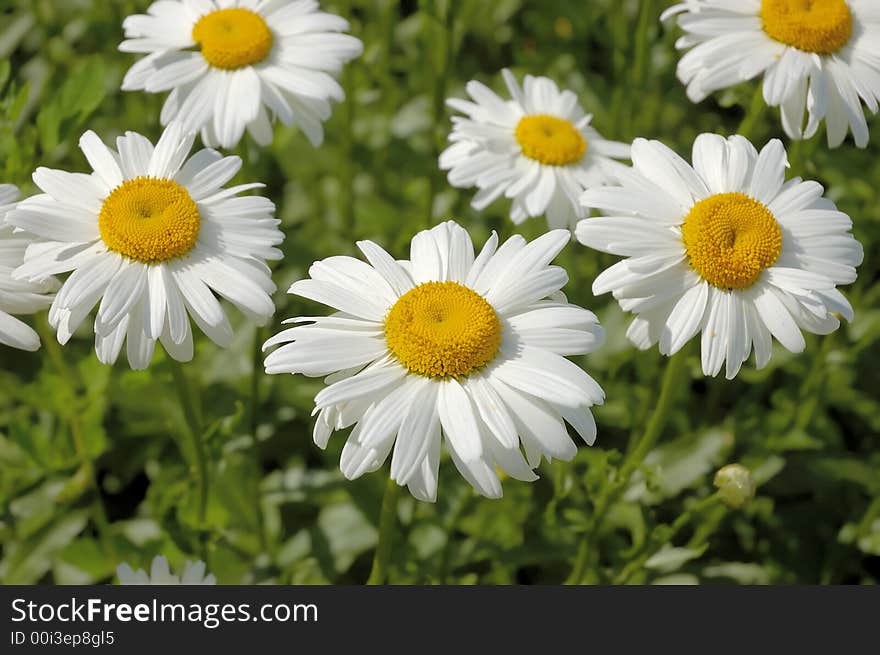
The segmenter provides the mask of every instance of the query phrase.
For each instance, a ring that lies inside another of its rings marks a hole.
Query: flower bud
[[[737,509],[742,507],[754,497],[756,488],[751,472],[741,464],[730,464],[721,468],[716,474],[714,480],[714,485],[718,490],[719,497],[727,506]]]

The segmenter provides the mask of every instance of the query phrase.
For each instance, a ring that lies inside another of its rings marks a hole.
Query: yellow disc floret
[[[772,39],[806,52],[829,55],[838,51],[848,43],[853,33],[853,20],[851,12],[845,0],[763,0],[760,14],[765,32]]]
[[[469,288],[458,283],[448,281],[424,283],[412,289],[398,299],[386,316],[384,330],[388,347],[401,363],[413,373],[429,377],[456,377],[465,376],[490,362],[497,354],[501,341],[501,324],[492,306],[481,296]]]
[[[517,124],[515,135],[524,155],[545,165],[562,166],[580,161],[587,149],[587,144],[582,134],[570,121],[546,114],[524,116]]]
[[[146,263],[155,263],[169,260],[186,255],[195,246],[200,226],[200,218],[198,208],[186,189],[172,180],[148,177],[138,177],[126,181],[111,192],[104,202],[99,215],[99,228],[102,239],[109,249],[135,260]]]
[[[261,62],[268,56],[273,44],[273,36],[264,19],[258,13],[242,8],[227,8],[212,12],[199,19],[192,31],[192,38],[200,45],[202,55],[211,66],[223,69],[236,69]]]
[[[765,205],[741,193],[724,193],[711,196],[695,204],[687,216],[682,226],[682,235],[690,265],[704,279],[716,287],[725,290],[746,288],[756,282],[761,272],[775,263],[779,256],[782,246],[782,232],[774,216]]]

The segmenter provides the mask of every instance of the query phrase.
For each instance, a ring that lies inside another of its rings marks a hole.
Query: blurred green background
[[[170,370],[159,348],[149,371],[131,372],[123,360],[111,368],[97,363],[89,321],[63,350],[48,338],[44,314],[29,320],[43,333],[44,348],[36,354],[0,349],[0,583],[111,583],[117,563],[146,567],[154,555],[165,554],[178,569],[186,559],[206,559],[220,583],[362,583],[369,572],[387,469],[348,483],[336,468],[345,434],[335,435],[325,453],[312,445],[310,411],[321,380],[263,374],[257,347],[284,319],[319,309],[283,293],[316,258],[355,253],[355,239],[373,239],[401,258],[416,230],[455,216],[480,244],[494,228],[505,238],[517,231],[532,239],[546,228],[542,218],[514,228],[501,201],[481,215],[468,208],[473,191],[451,189],[436,164],[451,123],[443,102],[475,78],[501,90],[500,68],[550,77],[575,91],[604,137],[627,141],[637,136],[660,138],[686,156],[699,132],[735,133],[756,86],[748,83],[693,106],[674,76],[676,28],[658,23],[665,2],[654,0],[403,0],[336,0],[321,7],[347,17],[366,50],[341,76],[349,99],[335,109],[323,148],[313,149],[297,130],[277,127],[273,146],[261,150],[246,138],[237,151],[246,163],[236,182],[263,181],[283,223],[285,259],[275,267],[277,314],[270,326],[258,331],[235,315],[236,341],[225,351],[201,337],[186,373],[199,391],[210,461],[210,500],[205,524],[199,522],[186,428]],[[577,360],[605,387],[608,403],[595,411],[600,433],[594,448],[581,447],[574,462],[543,464],[533,485],[506,479],[503,500],[476,498],[448,460],[442,463],[438,503],[401,499],[389,575],[391,583],[559,583],[569,575],[585,530],[592,530],[585,577],[590,582],[761,583],[876,583],[880,575],[880,289],[876,256],[880,240],[880,124],[875,120],[870,148],[827,150],[822,136],[792,152],[792,173],[819,180],[852,221],[867,254],[857,282],[845,291],[855,307],[856,321],[828,338],[807,337],[807,351],[795,357],[777,346],[767,369],[757,373],[751,360],[735,380],[703,379],[692,343],[688,385],[676,389],[676,409],[657,447],[597,528],[593,520],[596,499],[612,484],[628,441],[638,435],[655,401],[664,358],[655,350],[639,353],[623,337],[628,319],[608,297],[593,298],[591,280],[615,259],[572,244],[559,256],[571,279],[565,290],[573,301],[597,311],[609,337],[603,350]],[[88,167],[75,142],[90,127],[107,141],[127,129],[158,139],[162,95],[119,92],[121,78],[137,57],[117,52],[124,16],[146,10],[146,0],[0,0],[0,181],[18,184],[25,195],[35,192],[29,176],[37,164],[83,172]],[[741,511],[705,503],[717,467],[736,460],[751,468],[760,485],[756,499]],[[782,134],[777,113],[768,109],[748,135],[759,145]]]

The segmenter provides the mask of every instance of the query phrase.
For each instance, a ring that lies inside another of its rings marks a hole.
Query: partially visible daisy
[[[296,124],[315,147],[323,143],[323,122],[331,116],[331,101],[342,102],[345,94],[336,79],[344,64],[362,53],[362,41],[343,32],[350,28],[346,19],[318,11],[317,0],[158,0],[149,7],[146,15],[130,15],[124,22],[126,40],[120,44],[120,51],[148,54],[130,68],[123,81],[122,90],[144,90],[151,93],[170,92],[160,115],[163,126],[176,119],[182,122],[186,131],[201,131],[203,143],[228,148],[236,146],[246,129],[259,145],[268,145],[273,138],[272,119],[276,118],[286,125]]]
[[[216,294],[234,303],[253,323],[264,324],[275,311],[270,295],[275,288],[264,260],[280,259],[281,253],[275,246],[283,240],[271,200],[257,196],[237,196],[240,192],[264,186],[258,183],[222,188],[242,167],[239,157],[224,157],[212,149],[203,149],[187,160],[194,136],[184,134],[176,122],[166,129],[156,146],[141,135],[130,131],[116,139],[117,151],[109,149],[94,132],[84,133],[79,145],[94,170],[92,175],[40,168],[33,174],[34,183],[45,192],[22,201],[8,216],[8,222],[40,238],[27,248],[23,263],[14,273],[15,278],[36,283],[56,274],[71,272],[52,302],[48,318],[63,345],[100,300],[94,327],[97,357],[106,364],[115,362],[125,341],[129,364],[134,369],[147,368],[158,339],[172,358],[185,362],[193,357],[193,339],[189,317],[216,343],[225,347],[232,341],[232,329]]]
[[[15,202],[18,197],[18,189],[12,184],[0,184],[0,344],[28,351],[37,351],[40,346],[40,339],[34,330],[26,324],[13,316],[19,314],[32,314],[48,307],[52,301],[52,294],[58,287],[57,281],[52,278],[48,278],[35,282],[15,280],[11,274],[23,261],[25,250],[33,238],[21,232],[16,233],[11,226],[6,224],[6,214],[15,207]]]
[[[580,199],[586,207],[600,208],[608,216],[585,219],[578,224],[575,235],[582,244],[627,258],[602,272],[592,284],[595,295],[611,291],[623,309],[637,314],[626,335],[642,350],[659,342],[660,352],[670,356],[701,332],[703,374],[717,376],[726,360],[726,378],[734,378],[754,347],[757,368],[764,368],[771,357],[771,335],[792,352],[801,352],[806,345],[801,330],[825,335],[839,328],[839,317],[853,320],[852,307],[836,286],[853,282],[864,252],[850,232],[852,221],[824,196],[821,184],[796,178],[785,182],[786,154],[780,140],[771,140],[759,154],[746,138],[701,134],[693,145],[693,167],[660,142],[637,139],[632,148],[633,167],[620,186],[588,191]]]
[[[780,107],[784,131],[793,139],[812,138],[824,118],[829,147],[838,147],[851,129],[857,147],[866,147],[870,138],[862,103],[873,113],[877,112],[880,98],[880,13],[875,0],[688,0],[667,10],[661,19],[678,14],[678,24],[687,34],[676,42],[679,49],[691,49],[678,63],[678,77],[686,85],[689,98],[697,103],[716,90],[729,87],[763,74],[763,96],[769,106]]]
[[[586,189],[614,182],[616,173],[623,165],[614,160],[629,158],[629,145],[604,139],[590,124],[592,116],[585,114],[573,91],[560,89],[550,78],[526,75],[522,89],[512,74],[506,69],[501,72],[511,96],[511,100],[504,100],[479,81],[470,81],[465,88],[474,102],[450,98],[446,104],[468,117],[455,116],[449,140],[452,144],[440,155],[439,168],[449,171],[448,180],[454,187],[479,189],[471,204],[476,210],[482,210],[503,195],[513,200],[509,218],[517,225],[530,217],[545,215],[550,228],[570,228],[585,214],[577,202],[578,196]]]
[[[410,261],[396,261],[377,244],[366,240],[357,244],[369,263],[350,257],[332,257],[312,264],[309,278],[292,284],[289,292],[336,308],[331,316],[293,318],[286,323],[305,323],[278,333],[264,347],[285,344],[266,357],[266,373],[294,373],[326,377],[327,386],[316,395],[315,444],[324,449],[331,433],[354,425],[341,456],[341,470],[349,480],[380,467],[392,451],[391,477],[420,500],[435,501],[442,432],[449,454],[462,476],[480,493],[490,498],[502,496],[498,469],[519,480],[531,481],[542,457],[570,460],[577,450],[563,423],[564,419],[591,445],[597,429],[589,408],[604,401],[600,385],[565,356],[592,352],[604,337],[594,314],[567,302],[559,290],[568,281],[565,270],[549,264],[571,237],[568,230],[555,230],[530,243],[516,235],[500,246],[494,233],[476,258],[470,237],[463,228],[451,221],[419,233],[412,239]]]
[[[135,570],[127,563],[120,564],[116,570],[118,580],[120,585],[216,585],[216,577],[211,574],[206,575],[206,566],[204,562],[198,561],[194,563],[187,561],[181,576],[171,573],[167,558],[163,556],[158,556],[153,559],[149,574],[141,569]]]

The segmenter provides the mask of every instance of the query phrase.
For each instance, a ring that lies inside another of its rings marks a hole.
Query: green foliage
[[[36,117],[41,150],[51,152],[63,142],[74,139],[81,127],[93,112],[100,106],[104,96],[104,69],[100,58],[94,56],[78,63],[76,67],[58,90],[41,109]]]
[[[201,338],[185,372],[202,405],[210,500],[200,518],[196,461],[168,362],[159,352],[148,372],[131,372],[122,361],[111,369],[97,363],[87,325],[62,351],[45,330],[39,354],[0,350],[0,580],[4,583],[87,583],[112,581],[116,563],[144,567],[159,553],[179,567],[186,559],[206,559],[221,583],[359,583],[368,578],[387,470],[347,483],[336,468],[345,435],[335,435],[325,453],[312,445],[310,411],[320,380],[263,375],[255,348],[282,320],[316,308],[282,292],[318,258],[354,252],[355,239],[375,239],[400,257],[415,231],[454,215],[480,244],[494,228],[505,238],[517,231],[532,239],[545,229],[541,219],[514,228],[501,201],[479,215],[468,206],[472,191],[449,188],[435,161],[450,126],[443,98],[461,95],[469,78],[500,88],[500,68],[549,76],[575,91],[605,137],[623,140],[645,135],[661,139],[685,155],[699,131],[735,132],[755,87],[745,84],[694,106],[675,77],[674,29],[661,27],[658,14],[669,3],[652,0],[443,1],[333,0],[321,4],[348,17],[367,49],[341,76],[349,100],[335,108],[322,149],[313,149],[296,129],[277,127],[272,147],[262,149],[246,139],[238,149],[246,165],[235,182],[264,181],[283,221],[285,258],[275,269],[277,316],[270,328],[255,330],[236,317],[236,342],[226,351]],[[566,579],[588,534],[585,580],[597,582],[674,583],[876,583],[880,575],[880,291],[876,253],[880,247],[880,124],[874,120],[871,147],[828,150],[819,138],[791,150],[792,173],[819,180],[853,223],[867,255],[856,283],[847,289],[857,320],[831,337],[809,337],[806,353],[794,356],[777,347],[763,372],[747,364],[735,381],[702,378],[695,353],[658,446],[596,521],[598,500],[617,484],[622,455],[643,428],[657,397],[664,357],[632,348],[623,335],[628,319],[608,296],[593,298],[590,281],[614,259],[572,244],[559,258],[571,276],[566,291],[573,301],[597,311],[609,337],[601,352],[576,359],[604,386],[609,401],[595,412],[600,434],[594,448],[581,447],[574,462],[543,464],[533,485],[506,479],[502,501],[476,498],[448,461],[442,462],[439,501],[433,506],[402,497],[389,574],[391,583],[557,583]],[[117,52],[123,17],[146,9],[147,0],[0,0],[0,179],[34,192],[29,176],[37,165],[86,170],[76,139],[89,128],[107,140],[129,129],[157,139],[162,96],[118,91],[122,77],[136,57]],[[712,502],[712,476],[719,466],[736,460],[751,469],[758,485],[757,499],[738,512]],[[777,114],[768,110],[751,135],[757,143],[782,135]]]

